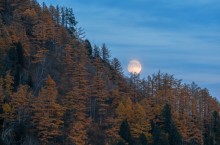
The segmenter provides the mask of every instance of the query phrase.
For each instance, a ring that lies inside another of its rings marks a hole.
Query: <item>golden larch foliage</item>
[[[55,141],[54,138],[60,135],[61,135],[61,126],[63,123],[62,119],[63,115],[63,110],[62,106],[57,103],[57,97],[58,93],[56,88],[56,84],[53,79],[49,76],[48,76],[44,86],[40,91],[38,98],[33,98],[32,110],[34,114],[32,115],[33,124],[37,130],[38,136],[41,141],[41,144],[47,144],[53,140]]]

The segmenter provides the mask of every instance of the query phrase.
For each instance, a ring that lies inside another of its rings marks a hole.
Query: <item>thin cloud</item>
[[[219,58],[220,50],[220,18],[220,1],[216,0],[186,0],[182,1],[178,0],[157,0],[134,0],[120,1],[112,0],[106,1],[96,0],[92,1],[84,0],[78,0],[74,1],[67,0],[60,2],[62,4],[71,8],[72,6],[80,26],[84,28],[88,39],[94,44],[100,45],[105,42],[111,51],[112,55],[120,59],[126,73],[127,62],[133,58],[139,58],[143,64],[143,75],[149,74],[156,72],[160,69],[172,74],[187,81],[189,80],[198,82],[206,86],[210,86],[213,94],[217,94],[217,86],[214,87],[210,85],[220,81],[220,56]],[[55,2],[58,4],[59,0]]]

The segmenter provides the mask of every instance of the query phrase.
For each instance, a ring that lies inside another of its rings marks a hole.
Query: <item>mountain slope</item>
[[[94,145],[113,144],[166,144],[174,145],[183,144],[218,144],[220,135],[219,132],[219,102],[209,94],[208,90],[198,87],[195,83],[189,84],[184,84],[173,76],[168,74],[159,72],[141,80],[137,74],[133,74],[130,78],[126,78],[123,74],[121,65],[117,58],[111,59],[109,52],[104,43],[100,48],[97,46],[92,47],[89,41],[83,39],[83,33],[81,29],[77,29],[77,24],[72,9],[61,7],[47,7],[44,3],[41,7],[35,0],[1,0],[0,6],[0,122],[1,144],[75,144],[79,145],[90,144]]]

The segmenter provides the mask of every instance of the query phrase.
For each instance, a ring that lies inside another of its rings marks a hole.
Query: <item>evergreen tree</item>
[[[153,141],[153,145],[169,145],[169,142],[165,134],[164,134],[159,126],[153,122],[151,123],[152,133]]]
[[[132,137],[130,131],[130,127],[127,121],[128,120],[124,120],[121,124],[119,132],[119,134],[121,137],[122,138],[127,142],[130,143],[132,142]]]
[[[148,145],[148,142],[146,136],[142,133],[141,135],[140,133],[139,140],[141,144],[142,145]]]
[[[122,69],[123,71],[120,61],[116,58],[114,58],[111,63],[111,65],[113,69],[114,70],[118,73],[121,74],[123,73]]]
[[[85,47],[87,51],[88,56],[91,58],[92,56],[92,47],[90,42],[88,42],[90,41],[86,39],[85,42]]]
[[[109,63],[110,53],[105,44],[103,44],[101,49],[102,57],[103,61],[107,63]]]
[[[65,11],[66,15],[65,18],[66,16],[66,26],[69,31],[69,32],[72,36],[76,36],[77,38],[76,34],[77,36],[76,30],[76,26],[78,22],[77,22],[73,13],[73,9],[71,8],[66,8],[66,13]]]
[[[220,117],[218,112],[216,111],[214,111],[213,114],[212,125],[212,129],[211,133],[213,140],[213,145],[217,145],[220,144]]]
[[[168,134],[169,144],[172,145],[181,145],[182,143],[182,141],[181,136],[176,127],[174,123],[172,118],[171,109],[169,105],[167,104],[166,104],[163,109],[162,112],[162,128],[164,131],[164,132]]]
[[[127,145],[122,141],[120,141],[116,144],[119,145]]]
[[[93,57],[96,58],[100,58],[100,49],[96,44],[94,47],[93,53]]]

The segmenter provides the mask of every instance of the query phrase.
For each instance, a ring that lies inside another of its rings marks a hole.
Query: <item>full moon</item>
[[[135,74],[133,73],[139,74],[141,72],[142,68],[141,63],[137,60],[131,60],[128,65],[127,70],[128,68],[128,72],[132,73]]]

